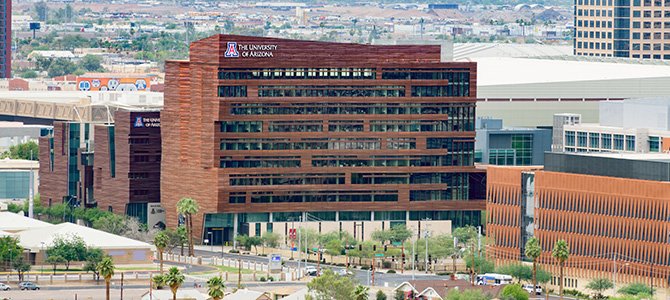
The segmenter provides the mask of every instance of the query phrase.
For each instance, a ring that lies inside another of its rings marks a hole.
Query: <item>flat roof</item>
[[[622,79],[641,78],[670,77],[670,65],[657,65],[609,62],[578,61],[553,59],[499,57],[477,57],[472,60],[478,62],[478,75],[477,82],[478,86],[562,82],[596,81]]]
[[[670,163],[670,153],[616,153],[594,152],[586,152],[588,153],[581,152],[576,153],[565,153],[565,154],[582,156],[591,157],[598,157],[618,159],[645,161],[666,162]]]
[[[5,211],[6,212],[0,212],[0,230],[3,231],[14,232],[34,228],[41,228],[50,226],[54,226],[52,224],[35,219],[28,218],[21,214],[14,213]]]
[[[47,224],[49,226],[37,227],[21,231],[17,233],[21,246],[37,252],[42,246],[42,242],[47,247],[51,245],[56,237],[78,236],[83,239],[86,245],[103,249],[149,249],[153,248],[150,244],[109,233],[88,227],[66,222],[57,225]]]

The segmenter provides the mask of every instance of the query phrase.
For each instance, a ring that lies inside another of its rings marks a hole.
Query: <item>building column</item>
[[[237,245],[236,238],[237,234],[238,220],[238,213],[236,213],[234,214],[233,227],[233,249],[236,249]]]

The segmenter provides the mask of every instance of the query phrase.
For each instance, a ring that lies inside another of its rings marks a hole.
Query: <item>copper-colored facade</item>
[[[488,253],[497,259],[517,260],[522,257],[524,241],[529,234],[521,225],[525,213],[522,207],[524,199],[523,176],[534,179],[533,202],[534,210],[533,222],[534,234],[541,242],[543,253],[540,260],[552,274],[558,274],[557,266],[551,256],[551,248],[558,239],[566,239],[571,251],[566,276],[580,278],[611,277],[616,263],[617,282],[642,282],[659,287],[667,287],[670,276],[670,248],[668,244],[668,233],[670,229],[670,182],[663,182],[544,171],[509,167],[489,167],[487,173],[487,232],[494,242]]]
[[[101,209],[138,217],[142,221],[146,221],[146,204],[160,202],[160,177],[161,143],[160,113],[155,111],[129,111],[119,110],[114,113],[115,124],[100,124],[69,122],[54,122],[54,129],[51,135],[40,138],[40,195],[44,205],[66,203],[88,207],[96,206]]]
[[[409,212],[402,219],[444,217],[452,212],[472,212],[465,223],[474,224],[484,206],[483,195],[484,174],[473,166],[474,120],[476,96],[476,63],[440,63],[440,45],[404,46],[380,46],[302,41],[269,38],[217,35],[192,43],[189,61],[171,61],[166,64],[165,106],[163,112],[163,151],[161,195],[168,226],[177,225],[176,202],[183,197],[194,197],[203,208],[194,219],[200,237],[205,226],[204,214],[230,214],[268,213],[274,221],[299,212]]]

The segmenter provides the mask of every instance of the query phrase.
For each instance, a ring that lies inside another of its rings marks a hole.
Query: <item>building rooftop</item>
[[[631,160],[645,161],[664,162],[670,163],[670,153],[615,153],[593,152],[584,153],[580,152],[578,153],[569,153],[569,155],[573,155],[591,157],[599,157],[616,159]]]
[[[47,224],[48,226],[36,227],[18,232],[17,236],[19,237],[20,243],[23,247],[31,250],[38,251],[43,244],[48,247],[53,244],[54,239],[59,236],[75,235],[81,237],[85,242],[89,246],[105,249],[148,249],[152,247],[150,244],[105,232],[88,227],[66,222],[57,225]]]
[[[36,228],[42,228],[50,226],[54,226],[52,224],[35,219],[30,218],[23,216],[25,215],[9,212],[0,212],[0,230],[10,232],[16,232],[18,231]]]
[[[39,168],[39,161],[32,160],[28,160],[14,159],[4,158],[6,159],[0,159],[0,170],[7,169],[24,169],[28,170],[31,169],[38,170]],[[37,154],[35,154],[35,159],[37,156]]]

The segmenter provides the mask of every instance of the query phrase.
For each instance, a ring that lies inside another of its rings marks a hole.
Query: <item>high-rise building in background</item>
[[[670,0],[575,0],[575,10],[574,55],[655,59],[670,59]]]
[[[390,225],[429,221],[450,221],[453,226],[480,225],[484,206],[485,176],[473,164],[475,132],[476,63],[442,62],[440,45],[386,46],[319,42],[225,35],[217,35],[192,43],[189,61],[170,61],[166,63],[165,105],[162,113],[163,152],[161,190],[161,202],[166,209],[168,226],[174,227],[180,221],[174,207],[181,197],[192,197],[200,203],[201,210],[194,218],[194,227],[202,239],[211,238],[215,244],[232,241],[235,234],[259,235],[267,230],[285,234],[287,221],[311,221],[324,231],[327,224],[342,227],[353,222],[354,236],[363,237],[372,231],[370,223],[381,220]]]
[[[12,42],[12,23],[11,19],[12,9],[12,0],[0,0],[0,78],[11,78],[11,74]]]

